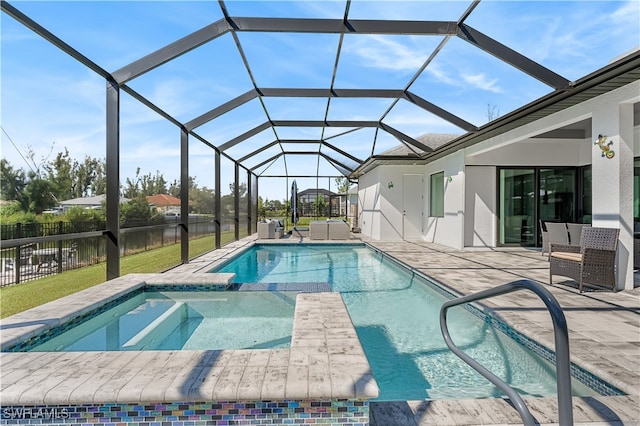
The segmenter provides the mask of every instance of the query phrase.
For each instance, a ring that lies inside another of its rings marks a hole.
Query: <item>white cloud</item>
[[[474,87],[479,89],[496,93],[501,93],[504,91],[495,84],[499,81],[497,78],[492,79],[488,79],[484,73],[480,73],[476,74],[463,74],[461,75],[464,81]]]
[[[372,35],[368,36],[359,36],[352,50],[365,61],[363,64],[370,67],[396,71],[412,71],[416,72],[423,64],[427,56],[431,52],[421,55],[416,55],[416,50],[417,46],[411,46],[398,42],[389,36],[377,35]]]
[[[436,80],[441,82],[447,84],[455,86],[460,86],[460,82],[453,76],[451,76],[444,71],[441,66],[434,62],[433,62],[426,68],[425,72],[433,76]]]

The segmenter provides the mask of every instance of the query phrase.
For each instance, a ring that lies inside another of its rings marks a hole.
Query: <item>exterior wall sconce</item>
[[[606,142],[608,136],[600,134],[597,139],[594,143],[594,145],[598,145],[602,152],[601,156],[611,160],[615,156],[615,152],[611,148],[613,141]]]
[[[447,178],[446,176],[446,179],[448,183],[452,182],[453,179],[452,176],[448,176]]]
[[[387,185],[388,189],[392,189],[394,186],[393,182],[391,181],[389,181]]]

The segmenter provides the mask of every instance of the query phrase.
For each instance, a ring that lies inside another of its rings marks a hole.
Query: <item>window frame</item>
[[[445,191],[444,184],[444,171],[430,174],[430,194],[429,213],[429,217],[436,217],[434,218],[444,217],[444,195]]]

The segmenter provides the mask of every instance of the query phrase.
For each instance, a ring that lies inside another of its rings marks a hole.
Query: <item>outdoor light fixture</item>
[[[393,182],[391,181],[387,183],[389,184],[387,185],[388,189],[392,189],[394,186]]]

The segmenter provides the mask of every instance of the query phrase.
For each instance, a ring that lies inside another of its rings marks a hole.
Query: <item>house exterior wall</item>
[[[427,224],[424,228],[424,238],[428,241],[445,245],[460,249],[464,247],[464,190],[465,186],[464,151],[460,150],[448,156],[425,165],[425,184],[426,194],[424,198],[425,202],[424,210]],[[430,208],[430,188],[431,175],[444,171],[444,217],[433,217],[429,216]]]
[[[422,166],[424,177],[424,217],[423,238],[428,241],[453,247],[478,246],[495,247],[497,234],[497,166],[582,166],[591,164],[593,173],[593,225],[621,228],[618,268],[620,288],[633,288],[633,156],[640,156],[640,123],[634,121],[632,104],[640,102],[640,80],[625,86],[466,148]],[[398,227],[402,219],[402,191],[395,190],[402,182],[402,174],[416,173],[412,166],[381,166],[361,177],[359,197],[362,208],[363,232],[372,238],[383,240],[401,239],[402,235]],[[592,135],[582,140],[534,138],[535,136],[587,119],[592,121]],[[429,217],[431,174],[444,172],[445,185],[444,202],[444,217]],[[602,160],[601,151],[593,144],[599,133],[607,134],[618,149],[615,161]],[[389,190],[387,182],[393,182],[395,186]]]
[[[465,168],[465,198],[464,221],[464,247],[495,247],[497,242],[497,218],[496,167],[492,166],[471,166],[467,165]]]
[[[379,178],[380,172],[380,168],[376,168],[370,172],[360,177],[358,184],[358,222],[361,228],[361,234],[380,241],[380,227],[379,222],[381,214],[380,208],[380,188],[382,183]]]
[[[358,195],[359,203],[359,221],[362,234],[371,238],[383,241],[402,241],[403,201],[403,174],[424,174],[424,166],[380,166],[360,178]]]

